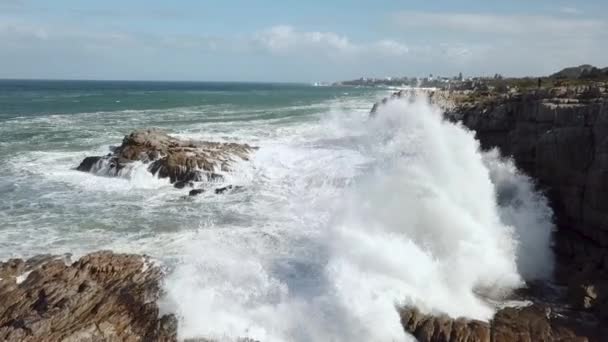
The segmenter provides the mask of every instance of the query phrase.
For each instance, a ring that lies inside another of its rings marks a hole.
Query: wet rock
[[[196,196],[201,194],[205,192],[205,190],[203,189],[194,189],[189,192],[189,196]]]
[[[234,190],[241,190],[242,188],[242,186],[237,186],[229,185],[227,186],[215,189],[215,194],[223,194],[229,191]]]
[[[182,182],[178,186],[205,179],[203,173],[212,175],[218,172],[230,172],[234,163],[239,160],[248,160],[250,155],[256,148],[246,144],[194,141],[175,138],[159,130],[150,129],[135,131],[125,137],[121,145],[115,148],[110,155],[102,157],[86,157],[77,169],[81,171],[91,171],[92,167],[101,160],[114,166],[109,168],[115,170],[115,174],[131,162],[138,161],[149,164],[148,171],[156,175],[160,178],[169,178],[171,183]]]
[[[93,156],[91,157],[87,157],[81,162],[77,168],[78,171],[88,172],[103,158],[98,156]]]
[[[215,194],[223,194],[232,189],[234,187],[230,185],[228,186],[215,189]]]
[[[61,258],[49,256],[36,257],[28,260],[14,259],[0,263],[0,341],[176,341],[177,319],[172,315],[161,316],[156,302],[160,294],[159,283],[162,273],[158,267],[151,265],[146,257],[108,252],[103,251],[86,255],[71,265]]]
[[[186,187],[193,187],[194,185],[195,184],[191,181],[178,181],[174,183],[174,187],[178,189],[182,189]]]
[[[547,195],[555,215],[555,221],[558,229],[554,235],[554,249],[557,255],[556,279],[560,285],[567,286],[569,294],[567,301],[577,310],[592,314],[601,321],[601,326],[608,326],[608,92],[606,88],[593,85],[583,85],[513,92],[445,91],[421,91],[444,110],[446,119],[459,122],[474,131],[483,149],[499,148],[502,154],[513,158],[518,168],[534,178],[539,189]],[[375,113],[381,110],[382,102],[374,107]],[[409,97],[418,95],[410,90]]]
[[[568,87],[559,87],[516,93],[483,94],[479,92],[432,91],[432,101],[444,108],[448,119],[461,122],[475,133],[483,149],[498,147],[504,155],[513,157],[518,167],[537,180],[540,189],[544,190],[550,201],[559,230],[556,236],[556,250],[567,262],[575,262],[582,268],[589,264],[595,265],[597,271],[608,272],[608,248],[608,93],[606,89],[593,85]]]
[[[371,110],[370,111],[370,117],[374,117],[376,114],[378,110],[379,104],[380,103],[374,103],[374,104]]]
[[[224,176],[220,175],[222,174],[212,173],[208,173],[207,176],[207,180],[213,182],[220,182],[224,180]]]
[[[608,322],[608,275],[604,272],[598,271],[593,265],[589,265],[586,270],[580,270],[578,271],[573,269],[569,272],[568,295],[569,304],[574,308],[580,310],[585,310],[595,314],[602,322]]]
[[[557,279],[560,283],[570,286],[574,305],[579,309],[603,313],[602,299],[608,272],[608,92],[592,86],[577,87],[563,87],[523,93],[517,96],[500,96],[480,98],[471,103],[462,103],[446,114],[450,118],[455,118],[474,131],[484,149],[499,147],[503,154],[513,157],[518,167],[534,178],[549,199],[558,229],[554,238],[559,261]],[[608,318],[607,313],[600,315]]]
[[[535,305],[523,308],[506,308],[499,311],[491,322],[485,322],[474,320],[468,320],[463,318],[453,319],[443,315],[438,316],[426,315],[414,308],[404,308],[400,310],[401,323],[406,331],[414,336],[421,342],[457,342],[464,341],[479,342],[546,341],[560,341],[585,342],[589,340],[585,337],[579,336],[569,328],[563,325],[547,308],[540,305]]]

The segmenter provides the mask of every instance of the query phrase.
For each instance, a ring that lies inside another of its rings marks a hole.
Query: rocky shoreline
[[[607,326],[608,312],[608,181],[608,89],[604,83],[577,87],[559,87],[497,97],[484,96],[475,103],[462,103],[447,114],[450,119],[460,121],[467,127],[475,131],[483,148],[499,147],[504,155],[512,156],[518,167],[537,180],[539,188],[547,194],[555,214],[557,230],[554,236],[556,254],[558,261],[555,277],[556,283],[568,287],[567,302],[572,308],[593,314],[599,322],[597,326]],[[606,336],[605,330],[599,336]]]
[[[73,263],[69,255],[61,256],[40,255],[27,260],[13,259],[0,263],[0,341],[158,341],[162,342],[177,341],[177,318],[171,314],[161,315],[157,302],[162,294],[161,287],[164,271],[146,256],[101,251],[86,255]],[[192,196],[211,190],[217,195],[236,190],[238,186],[228,185],[218,186],[224,178],[223,174],[231,171],[235,163],[248,160],[250,156],[257,148],[246,144],[194,141],[176,138],[160,130],[146,129],[135,131],[124,137],[120,146],[110,148],[112,152],[104,156],[87,156],[75,169],[107,177],[127,176],[131,168],[142,163],[149,173],[159,178],[165,178],[177,188],[194,188],[188,192]]]
[[[160,283],[163,275],[161,268],[153,264],[148,257],[100,251],[87,255],[72,263],[69,256],[38,256],[27,260],[13,259],[0,263],[0,341],[153,341],[168,342],[177,340],[177,319],[173,314],[161,315],[156,301],[161,297]]]
[[[415,308],[402,308],[399,313],[403,327],[420,341],[464,341],[487,342],[536,341],[564,341],[581,342],[588,341],[588,338],[579,335],[569,328],[547,307],[540,305],[533,305],[522,308],[506,308],[498,311],[491,322],[485,322],[460,318],[454,319],[443,315],[435,316],[423,314]]]
[[[602,341],[601,337],[607,335],[608,309],[608,196],[608,83],[590,83],[586,85],[557,87],[500,93],[484,91],[422,91],[430,100],[444,109],[446,120],[460,122],[475,133],[483,149],[499,148],[503,155],[512,157],[518,167],[536,180],[538,188],[548,196],[555,215],[557,231],[554,235],[554,249],[558,263],[555,273],[555,285],[566,289],[548,302],[543,292],[527,298],[535,303],[544,302],[542,307],[535,304],[528,309],[504,309],[498,312],[493,322],[487,323],[466,323],[440,316],[425,316],[412,309],[405,310],[407,319],[403,323],[405,329],[422,341],[457,341],[466,340],[485,341],[578,341],[573,331],[581,332],[592,341]],[[421,95],[418,90],[399,91],[375,105],[370,112],[371,118],[375,116],[379,107],[394,99]],[[499,330],[510,330],[517,335],[496,335],[496,324],[502,324],[506,313],[515,320]],[[565,308],[572,314],[547,315],[544,319],[542,312],[554,312]]]
[[[565,290],[550,294],[544,285],[529,284],[529,288],[516,295],[518,299],[530,301],[532,305],[500,309],[491,323],[422,313],[415,308],[399,308],[403,329],[422,341],[601,341],[608,323],[608,174],[608,88],[602,84],[573,87],[558,87],[520,92],[498,93],[462,91],[438,91],[430,93],[431,100],[445,108],[447,120],[458,121],[475,132],[484,149],[499,147],[504,155],[512,156],[519,167],[537,180],[539,188],[548,195],[556,217],[555,250],[558,260],[554,285]],[[162,296],[161,285],[163,270],[147,257],[102,251],[86,255],[73,263],[68,256],[38,256],[28,260],[12,259],[0,264],[0,341],[177,341],[178,324],[175,315],[161,315],[157,301]],[[239,160],[247,161],[256,148],[245,144],[204,142],[177,139],[159,130],[140,130],[127,135],[121,144],[105,156],[86,157],[76,169],[106,176],[117,176],[136,163],[143,163],[151,174],[168,179],[176,188],[190,188],[191,196],[204,192]],[[217,194],[239,188],[230,184],[212,190]],[[371,109],[374,116],[381,105],[392,100],[388,98]],[[405,97],[407,93],[397,92],[391,98]]]

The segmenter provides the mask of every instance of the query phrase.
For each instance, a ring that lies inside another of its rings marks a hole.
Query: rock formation
[[[87,172],[98,172],[103,169],[106,174],[113,176],[119,175],[123,169],[132,163],[138,161],[149,165],[147,170],[161,178],[168,178],[178,189],[197,181],[221,179],[221,172],[230,171],[233,163],[238,160],[248,160],[250,153],[256,148],[245,144],[182,140],[171,136],[159,130],[150,129],[135,131],[124,137],[122,144],[106,156],[95,156],[85,158],[77,168],[77,170]]]
[[[491,322],[485,322],[461,318],[453,319],[446,316],[436,316],[426,315],[414,308],[404,308],[399,311],[401,322],[405,330],[413,335],[421,342],[523,342],[550,341],[573,342],[585,342],[589,340],[585,337],[579,336],[570,329],[564,326],[557,316],[553,314],[549,308],[537,305],[521,308],[506,308],[499,311]]]
[[[404,329],[422,341],[477,341],[481,342],[534,341],[601,341],[602,327],[608,326],[608,97],[606,86],[589,86],[542,89],[521,93],[433,92],[433,101],[446,108],[446,118],[461,122],[475,132],[483,148],[499,147],[503,154],[512,156],[519,167],[537,180],[539,188],[547,193],[556,215],[557,230],[555,248],[559,261],[556,280],[567,288],[567,303],[544,303],[542,298],[534,298],[535,304],[528,307],[501,309],[490,323],[423,314],[414,308],[401,308],[399,312]],[[43,256],[27,260],[13,259],[0,264],[0,340],[13,341],[176,341],[177,321],[173,315],[160,315],[156,301],[160,295],[161,270],[142,256],[97,252],[83,257],[71,265],[61,257]],[[200,180],[218,178],[237,160],[246,160],[255,148],[248,145],[179,140],[157,130],[134,131],[123,139],[123,143],[108,155],[85,158],[78,167],[79,171],[94,172],[106,167],[110,175],[117,175],[134,161],[146,164],[148,171],[181,187]],[[566,306],[570,309],[591,315],[581,321],[601,323],[590,328],[579,325],[580,321],[558,310]],[[229,185],[213,191],[219,194],[239,189]],[[190,195],[201,194],[205,189],[191,190]],[[376,104],[372,111],[374,115],[382,104]],[[401,97],[405,93],[397,93],[392,97]]]
[[[513,157],[518,167],[534,178],[538,186],[548,197],[555,214],[558,230],[554,237],[558,264],[556,275],[557,283],[568,287],[568,301],[573,308],[591,313],[605,325],[608,323],[608,89],[603,83],[590,83],[586,85],[529,90],[524,92],[511,91],[507,93],[438,91],[431,94],[431,100],[446,109],[446,119],[461,122],[476,133],[483,149],[498,147],[504,155]],[[392,96],[399,97],[407,95],[402,92]],[[379,109],[376,105],[370,116]]]
[[[159,281],[162,273],[159,267],[151,265],[147,257],[106,252],[97,252],[85,256],[71,265],[65,258],[49,256],[34,257],[28,260],[14,259],[0,263],[0,341],[159,341],[163,342],[176,341],[177,319],[172,315],[160,316],[156,302],[160,294]]]
[[[595,311],[602,317],[608,318],[608,233],[608,94],[603,87],[581,87],[572,89],[560,88],[520,95],[496,98],[474,104],[464,104],[448,114],[452,119],[461,121],[475,132],[483,148],[499,147],[504,155],[512,156],[519,167],[537,180],[539,186],[548,196],[555,214],[558,231],[555,236],[555,249],[561,262],[557,278],[569,285],[576,305]]]

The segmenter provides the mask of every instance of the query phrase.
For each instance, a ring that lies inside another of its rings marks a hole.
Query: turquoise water
[[[289,136],[288,131],[298,129],[303,123],[314,122],[332,110],[365,110],[378,96],[378,92],[367,89],[320,87],[292,84],[277,84],[165,82],[59,81],[24,81],[2,80],[0,84],[0,159],[3,165],[0,170],[0,257],[22,257],[40,253],[82,252],[103,248],[122,248],[132,252],[131,243],[141,237],[152,238],[158,233],[197,229],[204,220],[237,222],[244,226],[249,225],[249,215],[221,208],[222,204],[213,198],[203,213],[197,209],[200,203],[182,200],[183,192],[176,191],[163,181],[148,179],[145,175],[135,175],[130,179],[106,179],[72,170],[84,156],[107,153],[109,146],[120,144],[122,137],[135,129],[157,127],[179,136],[211,140],[232,141],[254,144],[276,144],[283,139],[298,139],[298,135]],[[154,252],[142,244],[134,251]]]
[[[241,83],[159,82],[117,81],[56,81],[0,80],[0,118],[5,119],[18,116],[34,116],[54,114],[72,114],[88,112],[105,112],[131,110],[164,110],[174,108],[189,108],[205,106],[246,106],[254,110],[319,103],[324,100],[344,97],[346,91],[351,96],[369,93],[370,89],[333,87],[316,87],[300,84]],[[217,107],[218,113],[222,109]]]

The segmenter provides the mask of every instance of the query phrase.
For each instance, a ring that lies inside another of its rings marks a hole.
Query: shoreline
[[[4,321],[0,321],[0,336],[9,340],[37,332],[45,336],[49,328],[61,324],[66,331],[61,334],[98,334],[106,339],[113,334],[140,334],[132,336],[154,336],[159,340],[173,341],[177,339],[178,324],[174,315],[160,316],[156,301],[162,295],[158,283],[162,278],[158,266],[144,267],[145,262],[133,260],[144,256],[118,254],[103,252],[95,252],[84,256],[78,261],[70,265],[61,265],[52,257],[35,257],[26,261],[13,260],[1,264],[0,278],[1,299],[12,297],[28,298],[22,305],[24,311],[5,311]],[[483,148],[498,146],[518,154],[518,149],[509,148],[512,140],[498,141],[496,131],[508,137],[517,125],[517,118],[537,120],[533,115],[539,115],[536,108],[550,108],[554,119],[565,120],[553,124],[549,130],[565,127],[569,128],[567,119],[583,115],[586,124],[590,106],[600,103],[598,115],[604,115],[607,110],[605,89],[599,91],[599,97],[591,97],[583,90],[572,90],[576,96],[571,97],[569,89],[555,91],[514,94],[461,93],[454,91],[446,95],[445,99],[456,99],[446,116],[450,120],[463,122],[465,126],[476,131]],[[577,334],[586,329],[559,317],[560,312],[552,308],[550,303],[542,303],[546,299],[542,287],[528,287],[531,292],[540,289],[540,293],[524,295],[520,298],[535,298],[540,304],[519,309],[509,308],[498,311],[500,328],[495,325],[468,320],[426,316],[412,309],[402,309],[401,318],[404,328],[422,341],[433,341],[452,334],[456,326],[461,334],[476,332],[482,341],[499,329],[505,334],[503,340],[508,342],[508,333],[526,334],[534,340],[546,335],[535,335],[539,331],[548,332],[551,339],[558,336],[575,340]],[[61,290],[70,293],[80,293],[79,289],[83,283],[82,279],[94,282],[100,292],[95,295],[100,305],[106,300],[111,302],[110,315],[123,315],[121,321],[105,323],[106,318],[93,315],[80,322],[54,321],[53,315],[72,311],[84,304],[76,300],[75,304],[64,301],[65,295],[49,296],[44,286],[51,286],[58,292],[58,285],[45,281],[46,273],[59,268],[55,274],[68,279]],[[574,273],[583,279],[567,286],[568,305],[573,305],[576,313],[587,313],[601,318],[604,309],[601,297],[591,292],[603,289],[604,283],[591,278],[589,269]],[[597,259],[597,254],[587,256],[576,254],[576,247],[564,247],[558,237],[558,257],[583,258],[584,263],[590,262],[588,258]],[[558,217],[559,232],[578,233],[565,227],[563,213],[559,208],[554,208]],[[146,308],[145,323],[140,322],[141,309],[132,310],[120,303],[126,298],[137,308]],[[559,271],[570,274],[582,264],[565,262]],[[529,172],[528,160],[516,154],[515,159],[520,167]],[[128,333],[122,325],[126,322],[144,325]],[[578,238],[571,241],[584,247],[590,244],[588,240]],[[105,288],[103,284],[118,280],[119,288]],[[117,291],[126,297],[116,298],[105,291]],[[139,287],[144,288],[138,292],[124,294],[122,289],[132,290]],[[72,331],[73,324],[82,324],[82,329],[77,332]],[[95,259],[93,267],[80,265],[87,264],[88,259]],[[70,283],[75,273],[80,283]],[[595,332],[585,333],[592,342]],[[566,169],[574,164],[557,165]],[[540,178],[550,172],[541,170]],[[7,320],[6,312],[15,313]],[[49,307],[57,307],[59,311],[51,311]],[[525,322],[535,322],[532,328]],[[556,305],[565,304],[561,298]],[[27,293],[25,297],[14,293]],[[444,95],[440,95],[435,99],[443,99]],[[578,111],[572,112],[572,104]],[[45,296],[39,295],[44,288]],[[17,274],[13,269],[22,271]],[[435,94],[443,94],[435,90]]]

